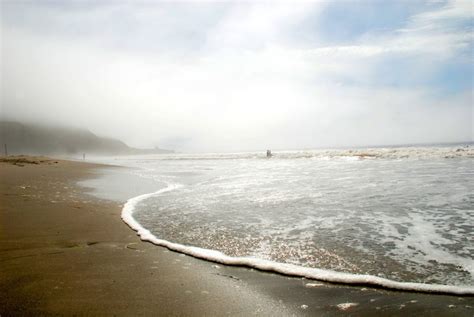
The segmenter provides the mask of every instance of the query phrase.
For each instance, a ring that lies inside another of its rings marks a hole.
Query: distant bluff
[[[71,128],[36,124],[29,124],[10,121],[0,121],[0,148],[3,155],[4,153],[4,146],[6,143],[8,154],[16,155],[21,154],[44,155],[69,155],[87,153],[85,154],[104,155],[127,155],[172,153],[173,151],[156,148],[154,149],[141,149],[130,147],[122,141],[110,138],[100,137],[89,131],[84,129]]]

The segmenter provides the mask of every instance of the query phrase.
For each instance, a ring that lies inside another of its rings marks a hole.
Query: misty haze
[[[217,316],[228,315],[299,316],[382,315],[471,316],[474,305],[474,199],[473,4],[470,0],[227,1],[4,1],[0,2],[0,271],[0,315],[84,315]]]

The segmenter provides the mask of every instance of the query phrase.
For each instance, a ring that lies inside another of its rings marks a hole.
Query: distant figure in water
[[[266,153],[267,158],[273,157],[272,156],[271,150],[267,150]]]

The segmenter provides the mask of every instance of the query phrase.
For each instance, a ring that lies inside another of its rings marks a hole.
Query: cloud
[[[21,13],[28,17],[24,23],[10,22],[2,24],[2,110],[4,115],[31,120],[53,121],[87,127],[100,134],[117,137],[135,146],[165,145],[183,150],[203,151],[309,147],[466,140],[472,137],[472,93],[463,91],[440,98],[430,85],[415,86],[405,85],[403,76],[395,78],[396,85],[386,83],[378,71],[393,58],[409,61],[412,72],[422,79],[428,79],[438,66],[424,61],[437,60],[441,65],[458,59],[472,42],[471,35],[456,27],[448,27],[466,16],[452,13],[452,4],[412,17],[405,28],[374,36],[369,36],[336,46],[314,41],[303,46],[295,45],[292,35],[299,22],[307,18],[318,19],[326,2],[291,4],[283,2],[272,6],[268,3],[173,4],[145,6],[130,3],[94,7],[90,10],[66,10],[55,7],[29,7]],[[11,9],[9,16],[20,13]]]
[[[465,19],[469,20],[472,19],[473,8],[471,1],[461,0],[455,0],[446,2],[444,6],[437,10],[434,10],[421,13],[414,16],[412,18],[413,23],[419,27],[426,28],[437,28],[440,21],[449,21],[447,20],[455,21],[459,19]]]
[[[437,56],[438,59],[445,59],[450,58],[461,50],[465,50],[470,48],[473,42],[472,23],[472,5],[467,1],[452,1],[437,9],[430,11],[417,14],[411,17],[407,25],[403,28],[394,30],[385,34],[379,34],[367,36],[362,38],[357,45],[348,45],[323,47],[311,50],[317,54],[332,54],[352,56],[368,57],[383,54],[405,54],[429,56]]]

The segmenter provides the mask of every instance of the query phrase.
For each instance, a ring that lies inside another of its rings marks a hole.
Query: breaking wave
[[[323,269],[302,267],[298,265],[283,263],[252,257],[235,257],[229,256],[219,251],[180,244],[158,238],[140,224],[133,216],[137,204],[145,199],[178,189],[183,185],[177,184],[173,184],[155,192],[142,195],[129,199],[124,206],[122,212],[122,218],[139,236],[143,241],[147,241],[159,246],[198,258],[226,265],[243,266],[254,268],[260,270],[274,272],[291,276],[300,277],[335,283],[339,283],[357,285],[370,285],[389,289],[420,292],[449,294],[464,295],[474,295],[474,287],[406,282],[400,282],[376,276],[339,272]]]
[[[439,147],[398,147],[354,149],[336,149],[314,150],[288,151],[274,151],[271,159],[320,159],[324,160],[329,159],[344,159],[348,160],[369,159],[409,159],[456,158],[474,158],[474,147],[470,145],[459,145],[461,146]],[[225,160],[248,159],[255,159],[266,158],[264,151],[259,152],[220,153],[186,154],[169,154],[153,156],[142,160]]]

